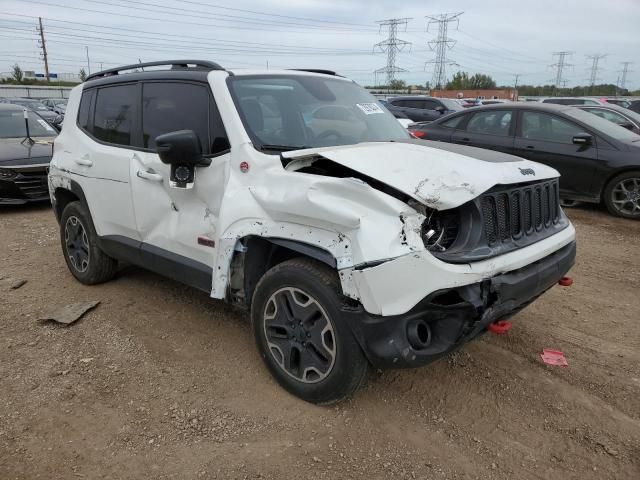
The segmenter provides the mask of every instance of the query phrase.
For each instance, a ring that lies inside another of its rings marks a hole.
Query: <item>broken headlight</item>
[[[436,252],[443,252],[452,246],[458,237],[460,221],[458,211],[439,211],[427,209],[425,216],[427,217],[422,226],[421,235],[425,246],[428,250]]]

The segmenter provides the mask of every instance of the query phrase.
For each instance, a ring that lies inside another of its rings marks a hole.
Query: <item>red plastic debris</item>
[[[491,332],[495,334],[502,335],[506,334],[512,327],[512,323],[505,320],[501,320],[488,325],[487,329]]]
[[[248,162],[244,161],[242,161],[239,166],[240,170],[244,173],[248,172],[249,170],[249,166]]]
[[[545,364],[556,366],[569,367],[566,359],[564,356],[563,352],[557,350],[549,349],[543,349],[543,353],[540,354],[540,355]]]
[[[559,285],[564,286],[571,286],[573,283],[573,279],[570,277],[563,277],[558,281]]]

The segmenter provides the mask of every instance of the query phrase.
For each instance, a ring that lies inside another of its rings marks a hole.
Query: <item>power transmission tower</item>
[[[623,68],[624,69],[620,72],[622,73],[619,84],[621,90],[624,90],[626,86],[626,82],[628,73],[631,73],[628,66],[632,64],[632,62],[622,62]]]
[[[374,52],[376,48],[383,52],[387,53],[387,64],[385,67],[375,70],[376,84],[378,74],[386,73],[386,83],[389,87],[395,79],[395,73],[406,72],[407,70],[397,67],[396,64],[397,53],[401,51],[406,47],[411,45],[411,43],[397,38],[398,26],[404,26],[405,31],[408,22],[412,18],[395,18],[377,21],[380,26],[380,30],[384,27],[388,27],[388,38],[385,40],[374,45]]]
[[[593,87],[598,79],[597,75],[599,68],[598,64],[600,60],[605,58],[608,55],[604,54],[593,54],[586,57],[592,60],[591,71],[590,69],[589,85]]]
[[[456,22],[456,29],[459,22],[459,18],[464,12],[457,13],[448,13],[424,17],[429,20],[427,26],[427,33],[431,25],[438,24],[438,33],[437,38],[428,43],[429,47],[436,54],[435,58],[427,62],[427,64],[434,64],[434,70],[432,82],[434,88],[441,90],[445,88],[446,82],[446,65],[455,65],[454,61],[447,61],[446,54],[447,50],[452,49],[456,42],[448,37],[449,23]]]
[[[574,53],[570,51],[563,51],[559,52],[554,52],[553,55],[558,57],[558,62],[549,66],[557,68],[556,76],[554,81],[555,91],[556,96],[559,87],[566,83],[563,79],[562,75],[565,68],[573,66],[573,65],[566,62],[567,57]]]
[[[38,30],[40,35],[40,40],[39,45],[42,49],[42,54],[44,62],[45,68],[45,76],[46,82],[50,82],[49,72],[48,59],[45,40],[43,26],[41,17],[39,17],[39,26]]]

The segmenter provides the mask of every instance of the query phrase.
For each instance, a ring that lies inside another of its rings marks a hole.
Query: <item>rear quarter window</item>
[[[132,146],[132,133],[136,119],[137,101],[137,85],[129,84],[98,88],[92,130],[94,137],[105,142],[122,146]]]

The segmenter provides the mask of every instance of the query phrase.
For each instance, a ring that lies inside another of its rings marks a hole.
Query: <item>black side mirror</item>
[[[444,113],[446,109],[442,106],[437,106],[434,110],[442,114],[443,113]]]
[[[572,137],[572,143],[578,145],[589,145],[592,143],[593,139],[592,135],[587,133],[580,133]]]
[[[200,141],[197,135],[191,130],[179,130],[181,131],[170,132],[156,137],[156,150],[162,162],[171,165],[170,182],[170,186],[178,188],[192,188],[195,178],[195,167],[200,166],[207,166],[211,164],[211,159],[203,157]]]
[[[635,125],[633,123],[629,122],[624,122],[619,124],[622,127],[626,129],[634,131],[633,130],[635,129]]]

